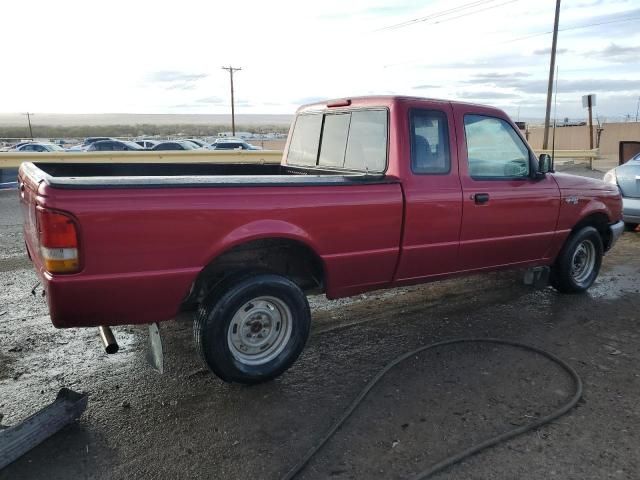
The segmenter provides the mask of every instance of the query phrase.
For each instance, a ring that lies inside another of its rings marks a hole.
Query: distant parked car
[[[15,151],[20,147],[27,144],[34,142],[32,141],[24,141],[26,142],[21,142],[11,146],[8,148],[12,151]]]
[[[211,146],[212,149],[217,150],[235,150],[239,149],[246,150],[260,150],[260,147],[255,146],[250,144],[243,140],[226,140],[218,140],[213,144]]]
[[[87,147],[93,143],[98,141],[107,140],[114,140],[113,138],[109,137],[88,137],[84,140],[83,144]]]
[[[75,145],[67,148],[65,150],[68,152],[81,152],[86,150],[86,145],[80,144],[79,145]]]
[[[136,151],[143,150],[145,149],[136,143],[130,141],[110,140],[102,140],[91,143],[87,149],[87,151]]]
[[[23,144],[16,148],[15,151],[22,152],[52,152],[65,151],[60,146],[52,143],[40,142],[32,142]]]
[[[604,181],[610,184],[617,185],[622,196],[623,204],[623,220],[628,230],[635,230],[640,223],[640,154],[637,154],[627,162],[607,172],[604,177]]]
[[[206,149],[210,148],[210,144],[202,140],[198,139],[189,138],[184,140],[194,144],[201,148],[206,148]]]
[[[160,143],[160,141],[156,140],[144,139],[146,140],[139,140],[135,141],[135,143],[148,150],[152,149],[154,146]]]
[[[150,149],[156,151],[162,150],[164,151],[173,150],[195,150],[200,148],[195,144],[188,141],[181,140],[177,141],[170,141],[162,142]]]

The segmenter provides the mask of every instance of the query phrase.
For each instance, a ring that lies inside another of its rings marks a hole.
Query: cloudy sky
[[[126,113],[227,113],[229,108],[228,73],[220,68],[227,64],[244,68],[235,75],[237,111],[241,113],[292,113],[299,104],[324,98],[373,94],[404,94],[480,102],[500,106],[515,118],[543,117],[555,0],[325,0],[314,2],[295,0],[246,1],[156,1],[33,0],[26,2],[3,2],[0,41],[5,53],[0,72],[0,112]],[[558,116],[582,117],[581,95],[597,93],[597,114],[611,118],[635,115],[640,89],[640,2],[636,0],[562,0],[558,49]]]

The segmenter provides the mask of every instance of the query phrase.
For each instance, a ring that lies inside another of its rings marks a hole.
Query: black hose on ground
[[[510,346],[530,351],[545,357],[563,369],[570,376],[574,383],[575,392],[569,401],[551,413],[529,424],[515,428],[486,440],[449,457],[430,467],[414,475],[412,480],[423,480],[486,449],[547,424],[565,414],[577,404],[582,396],[583,388],[581,379],[573,367],[553,354],[537,347],[514,341],[491,338],[461,338],[438,342],[415,349],[396,358],[383,367],[366,385],[341,416],[324,435],[306,454],[302,459],[283,476],[281,480],[290,480],[296,477],[353,413],[377,383],[395,366],[409,358],[424,351],[447,345],[463,343],[487,343]]]

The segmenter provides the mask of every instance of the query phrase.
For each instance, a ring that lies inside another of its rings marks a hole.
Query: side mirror
[[[552,157],[548,154],[542,153],[544,154],[540,154],[538,164],[538,173],[543,174],[550,173],[548,172],[553,172],[553,162]]]

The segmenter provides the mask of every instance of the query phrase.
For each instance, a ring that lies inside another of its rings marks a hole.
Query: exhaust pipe
[[[119,346],[111,329],[109,326],[100,326],[99,329],[100,336],[107,354],[114,354],[118,352]]]

